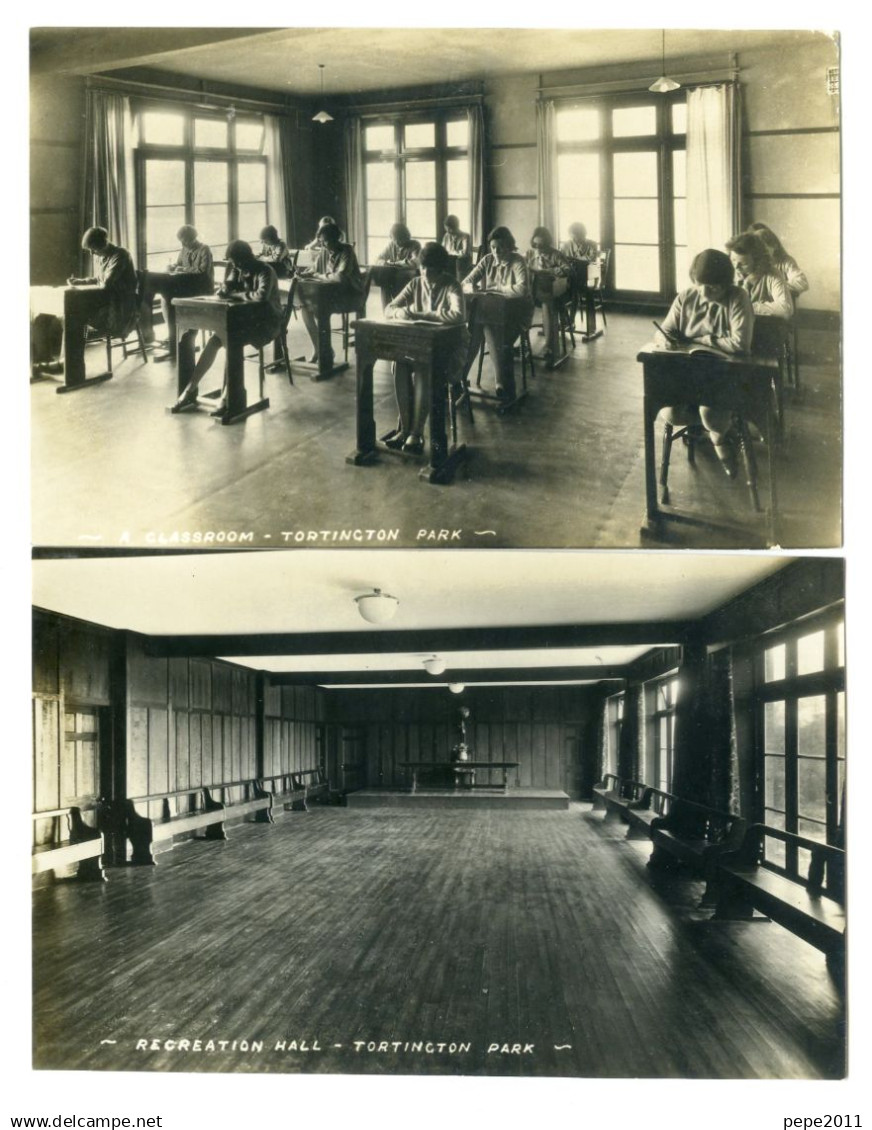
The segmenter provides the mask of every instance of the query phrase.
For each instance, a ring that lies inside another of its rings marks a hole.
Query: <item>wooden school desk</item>
[[[649,343],[636,355],[643,367],[643,391],[646,515],[641,531],[643,535],[661,536],[663,522],[670,521],[689,525],[719,527],[716,521],[664,510],[657,489],[655,422],[659,411],[666,406],[703,404],[736,413],[743,421],[752,420],[759,429],[766,443],[769,479],[768,535],[770,544],[776,544],[777,496],[775,453],[777,426],[775,415],[775,393],[778,376],[777,359],[753,356],[718,357],[657,349]],[[760,511],[756,479],[756,462],[749,442],[742,443],[748,488],[752,505],[756,511]]]
[[[155,296],[161,296],[169,301],[169,321],[166,327],[169,359],[174,361],[177,355],[176,342],[175,309],[172,303],[173,298],[209,295],[213,293],[214,288],[209,286],[207,278],[201,274],[193,274],[144,271],[142,275],[141,288],[144,302],[148,302]]]
[[[247,302],[211,296],[172,299],[176,320],[178,365],[178,395],[181,396],[193,376],[195,361],[195,334],[185,335],[190,330],[204,330],[217,335],[226,351],[224,383],[226,389],[224,410],[219,417],[222,424],[230,424],[269,407],[269,399],[264,397],[261,384],[257,400],[248,405],[244,374],[244,347],[251,330],[266,315],[265,304],[257,302]],[[221,392],[221,387],[197,399],[199,404],[213,407]]]
[[[484,345],[484,328],[487,324],[494,329],[497,340],[501,373],[509,366],[515,367],[512,348],[515,339],[531,318],[533,306],[531,297],[479,291],[464,295],[467,305],[470,338],[469,351],[463,374],[465,380],[480,350]],[[523,362],[521,368],[521,389],[515,384],[516,391],[514,399],[502,399],[492,393],[484,392],[478,387],[469,390],[469,395],[475,398],[496,403],[498,412],[504,412],[524,399],[527,394],[525,370]]]
[[[419,270],[416,265],[401,263],[377,264],[365,268],[365,292],[367,299],[373,284],[380,288],[383,309],[397,296],[410,281],[418,276]]]
[[[333,314],[357,313],[363,305],[363,294],[341,282],[334,282],[298,276],[295,280],[295,294],[299,299],[300,304],[307,306],[315,316],[318,333],[318,362],[293,361],[292,366],[305,372],[315,381],[325,380],[349,368],[347,363],[334,364],[334,354],[331,335],[331,318]]]
[[[566,335],[561,326],[560,311],[566,300],[566,293],[571,283],[570,279],[554,275],[551,271],[546,270],[528,269],[534,304],[549,307],[554,328],[552,340],[546,342],[545,349],[554,353],[547,367],[554,369],[567,360],[569,355],[566,346]]]
[[[109,371],[90,378],[86,377],[84,352],[86,330],[90,317],[109,303],[105,288],[95,284],[74,286],[31,286],[30,295],[31,320],[42,314],[54,316],[63,320],[63,345],[64,383],[55,390],[59,393],[66,393],[111,379],[112,375]]]
[[[446,382],[450,364],[463,337],[463,324],[442,325],[437,323],[362,319],[356,322],[357,400],[356,409],[357,447],[345,460],[357,466],[373,462],[378,451],[373,402],[373,370],[376,359],[410,362],[417,374],[430,376],[431,403],[428,421],[430,448],[429,466],[420,471],[419,476],[432,483],[450,482],[457,464],[465,457],[466,448],[463,444],[449,450],[446,428]]]
[[[577,311],[583,307],[585,320],[585,329],[581,336],[581,340],[586,343],[602,336],[603,331],[597,328],[597,320],[593,289],[588,282],[588,271],[591,264],[585,260],[569,260],[572,273],[573,304],[572,308],[573,320]]]

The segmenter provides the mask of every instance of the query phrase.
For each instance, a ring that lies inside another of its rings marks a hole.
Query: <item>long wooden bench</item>
[[[593,811],[605,810],[604,822],[613,818],[624,819],[627,808],[641,799],[647,787],[644,782],[623,778],[615,774],[605,773],[601,782],[593,786],[592,790],[594,797]]]
[[[205,829],[204,838],[208,840],[226,840],[225,821],[232,818],[242,818],[253,813],[258,821],[271,822],[272,796],[255,781],[241,781],[184,789],[166,793],[129,798],[126,802],[125,834],[132,847],[131,863],[138,865],[155,865],[154,845],[166,841],[172,842],[176,836]],[[139,813],[136,806],[157,804],[161,805],[161,817],[155,818]],[[243,793],[239,800],[217,800],[212,793],[220,793],[224,798],[235,791]]]
[[[302,793],[302,801],[298,810],[308,811],[308,801],[312,799],[322,803],[330,801],[330,790],[329,781],[323,769],[318,768],[293,771],[292,778],[295,791]]]
[[[61,870],[76,864],[75,879],[79,881],[105,881],[104,858],[105,845],[102,831],[86,823],[82,812],[93,812],[96,821],[100,804],[87,800],[82,803],[67,807],[33,813],[33,821],[51,821],[51,837],[49,841],[35,846],[32,855],[32,874],[36,875]]]
[[[671,805],[677,798],[669,792],[650,786],[646,786],[639,800],[627,806],[625,813],[625,818],[628,826],[627,839],[650,838],[652,822],[656,819],[666,817],[669,812]]]
[[[845,955],[845,881],[846,853],[842,849],[762,824],[755,824],[748,827],[739,850],[720,857],[716,874],[717,900],[714,920],[751,920],[756,910],[825,953],[830,972],[840,984],[844,981]],[[767,843],[770,839],[784,844],[785,853],[792,857],[805,850],[810,856],[807,876],[786,874],[777,862],[767,858]]]
[[[715,901],[715,868],[720,855],[740,849],[745,833],[746,821],[737,815],[713,809],[698,803],[675,797],[670,801],[668,814],[651,819],[649,834],[654,846],[647,865],[653,868],[686,865],[696,874],[706,880],[706,887],[700,905],[713,905]]]
[[[298,788],[294,782],[294,771],[288,771],[259,779],[259,784],[272,796],[272,813],[287,811],[302,811],[305,801],[305,789]]]

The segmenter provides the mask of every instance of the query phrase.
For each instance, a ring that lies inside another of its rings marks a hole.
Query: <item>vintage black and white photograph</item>
[[[465,552],[421,553],[300,551],[42,560],[34,561],[34,1067],[98,1071],[543,1076],[698,1079],[841,1079],[845,1072],[845,690],[843,561],[834,557]]]
[[[90,548],[678,547],[838,547],[842,540],[839,40],[833,31],[693,30],[689,29],[216,28],[34,27],[31,33],[31,325],[33,542]]]

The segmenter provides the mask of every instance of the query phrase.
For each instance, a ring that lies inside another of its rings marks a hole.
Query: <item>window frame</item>
[[[234,113],[220,109],[212,110],[193,105],[142,100],[133,106],[138,125],[144,113],[157,112],[178,114],[183,120],[183,141],[178,145],[148,142],[141,135],[134,148],[134,181],[136,224],[136,261],[147,269],[148,253],[146,234],[147,189],[146,162],[150,160],[181,160],[184,164],[184,224],[194,224],[195,207],[194,196],[194,166],[199,160],[226,164],[227,177],[228,241],[242,237],[239,226],[239,166],[246,164],[257,164],[263,166],[265,215],[269,216],[269,174],[268,159],[265,153],[266,127],[263,115],[255,112]],[[228,147],[194,146],[195,120],[227,121]],[[237,141],[237,126],[257,121],[262,127],[260,150],[238,146]]]
[[[686,100],[686,90],[667,94],[640,92],[555,99],[555,118],[561,110],[575,108],[596,109],[600,117],[600,137],[592,141],[561,141],[555,136],[555,166],[553,170],[554,185],[558,184],[557,158],[564,153],[596,153],[600,156],[599,183],[601,220],[599,246],[612,251],[605,286],[606,296],[633,303],[649,303],[653,301],[669,301],[680,288],[675,269],[675,248],[673,152],[686,149],[686,133],[675,133],[672,127],[672,106]],[[657,156],[657,174],[658,256],[660,288],[657,292],[616,288],[614,164],[615,153],[655,152]],[[655,134],[614,137],[612,110],[654,106],[656,113]],[[562,230],[556,237],[558,243],[568,237]],[[559,217],[559,197],[555,224]]]
[[[393,163],[395,179],[394,199],[395,217],[393,223],[407,223],[408,203],[406,195],[406,164],[431,161],[435,164],[435,240],[441,241],[445,218],[449,213],[448,203],[447,164],[449,160],[470,159],[469,138],[466,146],[448,146],[447,141],[447,124],[451,122],[467,120],[467,110],[462,107],[441,109],[419,110],[412,112],[394,112],[370,116],[362,119],[363,144],[361,148],[361,159],[363,167],[364,229],[361,243],[368,261],[370,241],[381,237],[369,232],[368,215],[367,166],[374,163]],[[407,125],[434,124],[434,146],[406,147],[404,141],[404,129]],[[367,150],[365,140],[366,130],[371,127],[391,127],[394,135],[394,145],[391,149]],[[386,231],[384,237],[386,244],[389,237]]]
[[[645,772],[646,783],[669,792],[672,786],[675,764],[675,737],[676,705],[680,688],[678,667],[644,684],[646,722],[648,739],[646,743]],[[666,722],[667,736],[665,747],[662,741],[662,730]],[[664,703],[660,705],[660,697],[665,688],[670,688],[668,696],[664,696]]]
[[[784,702],[784,831],[814,839],[806,830],[800,831],[800,821],[819,824],[824,830],[824,843],[843,847],[843,806],[847,772],[846,732],[841,733],[843,743],[840,757],[839,696],[846,693],[844,650],[840,661],[840,643],[844,643],[844,609],[840,607],[822,612],[762,637],[755,648],[754,663],[755,807],[754,818],[757,823],[773,824],[766,814],[782,812],[766,802],[767,766],[765,714],[767,704]],[[799,741],[799,701],[816,697],[824,697],[823,756],[825,767],[825,817],[823,821],[801,812],[800,785],[800,762],[810,756],[801,752]],[[824,631],[823,667],[819,671],[797,674],[799,639]],[[785,644],[785,668],[783,677],[767,681],[765,675],[766,651]],[[787,845],[784,866],[768,859],[767,866],[794,879],[801,879],[799,853],[794,845]],[[846,700],[841,698],[842,720],[845,720]],[[842,770],[842,789],[839,788],[840,762]]]

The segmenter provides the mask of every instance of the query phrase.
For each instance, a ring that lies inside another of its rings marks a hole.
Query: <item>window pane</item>
[[[799,758],[798,763],[799,787],[799,798],[798,811],[799,815],[826,822],[826,795],[825,764],[824,760]]]
[[[177,253],[179,248],[176,233],[185,222],[185,212],[182,204],[170,207],[146,208],[146,248],[149,258],[158,255],[162,263],[161,269],[165,269],[167,255]]]
[[[143,141],[148,144],[171,145],[181,145],[184,141],[184,129],[185,119],[183,114],[169,111],[145,111],[141,118]]]
[[[435,162],[407,162],[405,172],[406,199],[435,199]]]
[[[432,148],[435,144],[435,123],[415,123],[404,126],[404,148]]]
[[[368,200],[394,200],[396,192],[396,172],[394,163],[371,162],[366,165],[366,191]]]
[[[786,644],[780,644],[776,646],[766,649],[764,653],[764,679],[768,682],[781,680],[785,678],[786,664]]]
[[[805,819],[799,819],[798,826],[800,835],[819,842],[826,842],[826,827],[824,823],[817,821]],[[808,864],[811,854],[804,849],[800,849],[800,855],[806,857],[806,863],[804,868],[800,868],[801,872],[807,876]]]
[[[150,159],[146,161],[146,197],[148,206],[165,205],[170,204],[183,206],[185,199],[185,162]]]
[[[373,125],[365,128],[364,135],[365,150],[370,151],[389,149],[393,151],[396,147],[394,129],[393,125]]]
[[[673,133],[680,134],[686,133],[687,108],[686,102],[676,102],[671,106],[672,128]]]
[[[797,673],[801,675],[821,671],[824,665],[824,630],[802,637],[797,640]]]
[[[264,164],[259,163],[243,163],[238,165],[238,198],[240,202],[265,201],[266,197],[266,168]]]
[[[784,812],[785,807],[785,759],[781,757],[771,757],[767,756],[764,760],[764,802],[766,807]]]
[[[228,122],[224,119],[194,118],[194,146],[200,148],[219,148],[226,149],[228,145]]]
[[[261,151],[263,144],[264,127],[263,122],[237,119],[235,125],[235,140],[237,149]]]
[[[615,232],[616,243],[638,243],[657,244],[659,230],[657,201],[648,199],[634,200],[616,200],[614,204]]]
[[[226,246],[229,241],[229,208],[226,203],[212,204],[197,203],[194,210],[194,225],[198,230],[200,240],[214,248],[218,248],[218,257],[223,257]]]
[[[675,276],[677,284],[677,289],[683,289],[689,279],[689,256],[686,246],[676,246],[674,254],[675,272]]]
[[[764,840],[764,859],[783,868],[786,864],[786,854],[784,842],[767,836]],[[783,830],[784,825],[783,818],[778,814],[771,814],[767,811],[765,823]]]
[[[389,239],[390,228],[396,221],[396,209],[393,201],[376,201],[368,201],[366,212],[367,218],[367,233],[369,238],[379,241],[379,250],[385,247]]]
[[[617,108],[613,112],[612,122],[613,136],[617,137],[640,136],[648,136],[656,133],[656,108],[652,106]]]
[[[446,144],[450,147],[468,147],[468,119],[465,118],[457,121],[451,121],[446,124]]]
[[[600,239],[600,202],[598,198],[560,198],[559,203],[558,228],[557,242],[562,242],[569,239],[569,226],[577,221],[583,223],[587,230],[588,238],[598,243]]]
[[[797,703],[798,750],[800,756],[824,758],[825,754],[825,696],[814,696],[799,699]]]
[[[449,198],[447,202],[447,214],[452,214],[457,216],[461,231],[470,232],[469,204],[467,199],[455,199]]]
[[[436,231],[436,216],[435,201],[408,201],[406,212],[406,221],[413,238],[421,242],[435,239]]]
[[[446,162],[447,186],[447,196],[455,199],[466,199],[469,194],[469,167],[468,160],[464,159],[450,160]]]
[[[194,166],[194,202],[204,204],[228,201],[228,168],[226,163],[221,161],[195,161]]]
[[[764,750],[767,754],[778,753],[784,754],[785,724],[785,704],[782,700],[765,704],[764,713]]]
[[[658,197],[657,153],[653,152],[643,152],[639,153],[616,153],[613,160],[614,190],[615,197]]]
[[[686,230],[686,201],[682,199],[676,199],[674,202],[674,236],[676,244],[682,245],[686,246],[687,239]]]
[[[264,201],[248,203],[240,203],[238,207],[238,228],[239,238],[243,239],[250,243],[258,240],[260,232],[267,222],[266,206]]]
[[[658,291],[660,287],[659,276],[659,248],[655,246],[651,247],[637,246],[616,246],[614,252],[615,286],[619,289],[647,291]]]
[[[677,150],[673,152],[673,194],[677,197],[686,197],[686,151],[682,150]]]
[[[837,716],[837,758],[844,759],[846,755],[845,742],[845,692],[838,692],[837,697],[837,706],[836,710]]]
[[[592,141],[598,139],[600,135],[600,111],[596,109],[584,108],[568,108],[556,111],[556,128],[557,138],[559,142],[574,141]]]
[[[600,193],[599,154],[569,154],[559,154],[557,161],[558,171],[558,196],[563,197],[597,199]],[[586,216],[580,222],[586,222]]]

